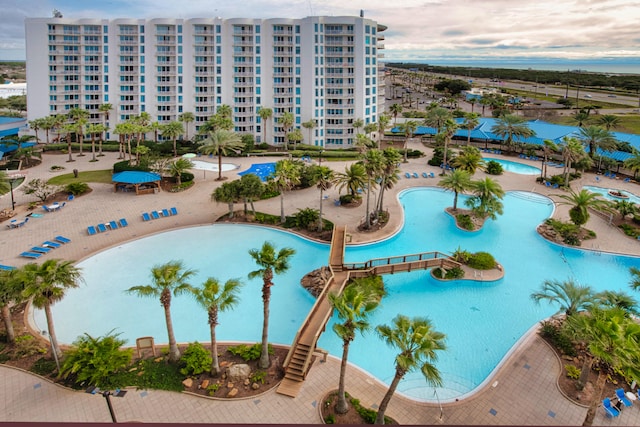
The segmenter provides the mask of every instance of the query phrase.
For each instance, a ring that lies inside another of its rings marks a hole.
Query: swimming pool
[[[533,166],[517,162],[507,160],[492,158],[488,158],[484,157],[485,162],[494,161],[501,164],[505,171],[514,173],[518,174],[531,175],[541,175],[541,169]]]
[[[238,173],[238,175],[243,175],[252,173],[258,176],[262,181],[266,181],[269,176],[275,172],[275,162],[270,162],[268,163],[252,164],[249,169]]]
[[[613,188],[606,188],[595,186],[591,186],[587,185],[582,187],[582,188],[587,190],[593,193],[597,193],[601,195],[606,199],[610,201],[615,201],[626,200],[632,203],[636,204],[640,204],[640,197],[639,197],[632,193],[627,191]],[[608,193],[610,191],[618,191],[627,196],[628,196],[628,199],[623,199],[612,196]]]
[[[508,192],[504,200],[504,214],[496,221],[488,221],[482,230],[471,234],[458,229],[444,208],[452,205],[454,195],[437,188],[414,188],[402,192],[399,197],[405,212],[404,228],[383,242],[346,248],[345,262],[365,261],[372,258],[430,251],[454,252],[457,248],[473,251],[488,250],[505,267],[505,278],[495,282],[462,281],[438,282],[424,271],[383,276],[388,294],[370,320],[371,325],[388,324],[398,314],[428,316],[437,330],[447,334],[447,350],[440,354],[437,364],[445,384],[436,391],[441,402],[465,397],[490,379],[492,373],[522,336],[541,320],[555,313],[555,306],[533,303],[529,296],[547,279],[565,280],[571,278],[598,291],[627,289],[630,279],[629,266],[640,267],[640,259],[556,246],[537,235],[535,227],[553,213],[553,206],[548,198],[527,192]],[[171,231],[147,237],[109,249],[79,263],[87,285],[70,290],[64,300],[52,306],[59,342],[70,343],[85,332],[95,336],[106,334],[114,327],[131,346],[137,337],[152,335],[159,344],[167,341],[163,312],[158,300],[144,299],[123,293],[130,286],[150,283],[149,272],[152,266],[175,259],[184,260],[186,267],[200,269],[191,284],[199,285],[210,276],[220,279],[239,278],[245,283],[236,309],[221,314],[217,334],[220,341],[260,342],[262,321],[261,279],[247,280],[247,273],[256,267],[247,252],[270,239],[278,248],[289,246],[296,249],[290,271],[273,279],[269,342],[289,345],[315,300],[300,285],[300,278],[306,273],[328,263],[328,245],[312,242],[282,231],[246,225],[216,224]],[[393,376],[395,353],[371,332],[356,338],[350,348],[350,361],[388,384]],[[209,341],[207,314],[188,295],[173,298],[172,313],[176,336],[179,342]],[[411,373],[399,384],[398,392],[418,400],[435,400],[434,389],[427,386],[420,373]],[[332,331],[333,318],[320,339],[319,346],[340,358],[343,345]],[[43,311],[35,311],[34,316],[37,328],[46,329]],[[95,305],[86,301],[101,301]]]
[[[193,169],[219,172],[217,161],[216,163],[212,163],[204,161],[190,159],[193,164],[194,164]],[[234,164],[222,163],[222,171],[228,171],[233,170],[238,168],[238,166]]]

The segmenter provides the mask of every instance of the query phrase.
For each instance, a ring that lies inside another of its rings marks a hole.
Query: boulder
[[[254,390],[258,390],[260,388],[260,384],[257,383],[253,383],[251,386],[252,389]]]
[[[249,377],[251,373],[251,369],[248,365],[244,364],[239,364],[231,366],[227,370],[227,377],[230,382],[242,382]]]
[[[233,388],[227,395],[228,398],[232,398],[236,396],[238,393],[239,392],[237,388]]]
[[[193,385],[193,380],[194,379],[188,378],[184,380],[183,379],[182,384],[187,388],[191,388]]]
[[[201,384],[201,388],[205,389],[209,386],[210,382],[209,380],[204,380]]]

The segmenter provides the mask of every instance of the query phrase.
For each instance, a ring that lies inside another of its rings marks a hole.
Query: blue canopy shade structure
[[[136,194],[143,194],[154,193],[160,190],[160,186],[161,176],[155,173],[139,171],[125,171],[114,174],[111,178],[114,185],[114,191],[117,192],[119,190],[125,192],[135,190]]]

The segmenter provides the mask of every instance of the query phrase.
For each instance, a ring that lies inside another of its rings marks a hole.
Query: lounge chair
[[[64,244],[72,242],[71,241],[71,240],[63,236],[59,235],[54,238],[55,242],[56,241]]]
[[[145,212],[143,213],[142,214],[143,221],[149,221],[151,218],[149,214],[150,213]]]
[[[596,176],[595,179],[596,182],[599,182],[600,181],[600,177]]]
[[[67,199],[69,201],[75,200],[74,199],[74,195],[72,194],[70,194]]]
[[[42,256],[42,253],[39,253],[26,251],[20,254],[20,256],[30,258],[36,259]]]
[[[151,214],[152,218],[155,219],[159,219],[160,217],[157,211],[152,211]]]
[[[434,172],[432,172],[429,174],[430,178],[434,178],[435,176]]]
[[[405,174],[406,179],[407,178],[411,178],[411,176],[407,171]]]
[[[33,252],[44,253],[42,254],[50,252],[53,249],[49,248],[36,246],[29,250]]]
[[[128,226],[128,223],[125,218],[121,218],[119,221],[121,227],[125,227]]]
[[[612,406],[611,402],[609,398],[605,398],[603,401],[603,407],[605,410],[607,416],[610,417],[617,417],[620,413],[618,409]]]
[[[163,217],[167,217],[170,216],[168,209],[162,209],[162,215]]]
[[[99,232],[106,232],[107,230],[106,226],[104,226],[106,225],[101,223],[97,225],[97,228]]]
[[[97,232],[96,228],[93,226],[88,226],[87,229],[88,234],[91,235],[95,235]]]
[[[51,212],[51,210],[45,205],[42,206],[42,207],[45,212]]]
[[[4,270],[6,271],[13,270],[17,267],[2,265],[0,265],[0,270]]]
[[[630,178],[628,177],[623,180],[625,182],[630,182]]]
[[[51,241],[47,240],[42,243],[42,246],[47,247],[55,248],[59,248],[61,245],[62,244]]]
[[[628,399],[622,387],[618,389],[616,389],[616,395],[619,400],[623,403],[625,407],[629,407],[633,405],[633,404],[630,399]]]
[[[430,176],[425,172],[423,172],[422,175],[423,178],[427,178]]]
[[[413,174],[412,174],[414,178],[418,178],[420,176],[418,174],[414,172]]]
[[[111,221],[108,223],[110,228],[113,230],[117,229],[118,227],[118,223],[117,225],[116,221]]]
[[[170,208],[171,215],[177,215],[178,213],[178,212],[176,208],[177,207],[174,207]]]

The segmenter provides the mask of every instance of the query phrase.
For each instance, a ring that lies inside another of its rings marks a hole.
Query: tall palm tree
[[[251,173],[242,176],[238,182],[239,190],[239,196],[242,197],[245,205],[245,216],[247,212],[246,203],[250,203],[253,215],[255,216],[254,200],[259,200],[265,191],[265,186],[262,181],[257,175]]]
[[[39,143],[38,132],[42,127],[43,121],[44,123],[44,118],[37,118],[39,119],[35,119],[28,122],[29,127],[35,132],[35,135],[36,143]]]
[[[53,350],[59,358],[62,356],[57,340],[51,308],[55,303],[63,299],[67,290],[78,287],[83,280],[81,276],[81,270],[73,265],[73,261],[66,261],[58,259],[49,259],[39,265],[35,263],[30,263],[23,266],[20,271],[20,279],[24,285],[23,296],[28,299],[31,298],[34,306],[40,309],[44,309],[47,322],[48,332]]]
[[[343,188],[347,188],[348,193],[353,197],[357,197],[357,191],[366,185],[366,172],[364,166],[360,163],[353,163],[350,165],[345,167],[345,173],[340,172],[336,174],[336,181],[340,192]]]
[[[403,158],[403,162],[406,163],[407,161],[408,144],[408,140],[412,138],[418,126],[418,122],[413,120],[409,120],[404,123],[400,125],[400,127],[405,137],[404,145],[403,149],[404,151]]]
[[[359,134],[359,129],[363,127],[364,125],[364,121],[360,118],[353,120],[352,126],[355,130],[356,135]]]
[[[498,119],[491,129],[491,132],[503,138],[506,146],[511,150],[515,139],[522,140],[536,135],[535,131],[530,128],[528,123],[525,118],[510,114],[508,114]]]
[[[105,134],[109,129],[108,123],[109,117],[109,112],[113,109],[113,105],[109,103],[104,103],[99,106],[98,110],[103,117],[103,125],[105,126]],[[99,152],[98,156],[103,156],[102,147],[102,142],[106,137],[106,133],[103,138],[101,135],[99,148]]]
[[[173,142],[173,156],[177,158],[177,138],[184,133],[184,129],[183,124],[179,121],[171,121],[163,126],[161,132],[162,136],[171,139]]]
[[[185,123],[185,140],[189,141],[189,124],[195,121],[195,117],[194,113],[190,112],[184,112],[178,116],[178,120]]]
[[[220,373],[220,369],[218,356],[216,334],[216,327],[219,323],[219,313],[226,311],[235,307],[239,301],[238,296],[242,283],[236,279],[227,280],[223,286],[216,278],[210,277],[202,284],[202,287],[194,287],[191,290],[196,300],[201,306],[207,310],[209,328],[210,326],[211,352],[212,361],[211,368],[211,375],[216,376]]]
[[[443,169],[441,175],[444,175],[446,172],[446,167],[448,164],[447,156],[448,150],[448,145],[450,142],[458,127],[457,123],[451,118],[445,121],[442,126],[442,130],[436,135],[436,142],[443,144]]]
[[[634,290],[640,290],[640,268],[636,267],[631,267],[630,266],[629,271],[632,277],[632,279],[630,283],[630,287]]]
[[[55,116],[48,116],[44,118],[41,124],[41,128],[45,131],[46,139],[46,143],[49,144],[50,142],[49,136],[49,132],[53,129],[55,129],[56,124],[56,120]]]
[[[211,196],[212,200],[213,200],[219,203],[227,203],[229,210],[229,218],[234,218],[234,205],[239,199],[239,190],[238,181],[235,180],[230,182],[225,182],[221,185],[215,189]]]
[[[334,324],[333,329],[336,334],[342,341],[343,352],[341,362],[338,393],[338,399],[335,409],[337,413],[343,414],[349,411],[345,393],[345,381],[349,349],[350,344],[355,338],[357,332],[362,334],[371,328],[367,318],[377,308],[384,293],[383,288],[374,286],[371,282],[378,279],[375,277],[354,279],[340,294],[330,293],[328,297],[329,302],[337,315],[343,322]]]
[[[368,230],[371,226],[370,203],[370,197],[371,193],[376,187],[376,179],[381,173],[384,162],[384,158],[381,151],[377,149],[373,149],[366,152],[363,158],[363,164],[367,178],[367,189],[366,212],[365,225]]]
[[[286,136],[288,141],[293,141],[294,145],[293,149],[296,150],[297,148],[297,143],[299,143],[303,141],[303,136],[301,131],[299,128],[295,128],[290,132]]]
[[[378,130],[377,128],[378,134],[378,149],[380,149],[380,142],[382,139],[386,130],[389,125],[391,119],[390,118],[387,114],[381,114],[378,118],[378,124],[377,122]]]
[[[572,137],[568,137],[564,136],[562,143],[562,155],[564,163],[565,187],[569,187],[570,170],[572,163],[576,162],[583,158],[586,154],[583,147],[581,143],[578,139]]]
[[[543,155],[542,158],[541,177],[546,179],[547,173],[547,169],[549,156],[553,153],[558,151],[558,147],[553,140],[545,139],[541,147]]]
[[[170,163],[169,168],[170,173],[176,180],[178,186],[182,185],[181,184],[181,175],[191,168],[195,165],[187,158],[179,158],[174,161]]]
[[[626,159],[623,163],[624,167],[633,171],[635,180],[637,177],[638,172],[640,172],[640,151],[634,148],[632,154],[633,156]]]
[[[269,180],[273,181],[280,193],[281,215],[281,221],[283,224],[286,220],[284,210],[284,193],[291,190],[296,185],[300,183],[301,174],[300,165],[292,160],[285,159],[277,162],[276,161],[274,173],[269,178]]]
[[[277,253],[273,244],[265,241],[260,249],[253,249],[249,250],[249,254],[260,268],[249,273],[248,278],[252,279],[259,276],[263,279],[262,295],[263,303],[263,317],[262,346],[259,367],[265,369],[269,367],[270,363],[268,349],[269,306],[274,274],[277,275],[285,273],[290,267],[289,263],[291,258],[295,253],[294,249],[287,247],[280,249]]]
[[[611,114],[605,114],[600,116],[598,120],[598,124],[608,131],[611,131],[611,129],[615,128],[620,125],[621,120],[618,116]]]
[[[471,175],[468,171],[461,169],[457,169],[449,174],[446,174],[438,183],[438,185],[446,190],[453,191],[454,193],[453,210],[456,211],[457,207],[458,195],[465,192],[471,188]]]
[[[258,114],[260,116],[262,124],[263,141],[261,142],[266,143],[267,139],[266,137],[267,125],[268,120],[272,118],[273,114],[273,110],[270,108],[264,107],[260,107]]]
[[[79,152],[78,157],[84,156],[83,151],[83,147],[84,131],[90,115],[90,112],[87,110],[79,108],[72,108],[68,114],[69,119],[75,124],[76,139],[79,144]]]
[[[571,316],[576,313],[589,309],[595,301],[593,291],[591,287],[577,284],[572,278],[565,281],[553,280],[545,280],[541,286],[540,291],[531,294],[531,298],[537,303],[544,300],[550,303],[556,303],[559,307],[559,312],[563,311],[567,317]]]
[[[73,162],[75,161],[72,156],[72,135],[76,134],[77,130],[76,124],[72,123],[65,123],[60,127],[61,133],[65,134],[67,142],[68,158],[67,162]]]
[[[399,180],[400,170],[398,166],[402,158],[399,151],[392,147],[382,150],[383,158],[382,167],[381,169],[379,186],[380,188],[376,211],[379,212],[383,211],[383,199],[385,191],[394,187]]]
[[[447,109],[440,106],[435,106],[427,110],[427,115],[423,123],[425,125],[431,127],[435,129],[437,134],[441,131],[445,124],[448,120],[453,119],[452,113]]]
[[[195,270],[188,269],[184,269],[183,262],[174,260],[160,265],[155,265],[151,270],[152,283],[149,285],[142,285],[134,286],[126,290],[127,293],[134,294],[141,297],[159,298],[164,311],[169,343],[169,360],[176,363],[180,358],[180,352],[177,345],[170,311],[172,295],[177,296],[185,292],[190,291],[191,286],[188,282],[189,278],[195,274]]]
[[[559,202],[560,205],[570,205],[572,206],[569,211],[569,215],[573,223],[578,226],[584,225],[590,217],[588,210],[589,208],[606,211],[610,211],[612,207],[610,202],[601,198],[599,194],[591,192],[583,188],[579,193],[569,189],[569,194],[561,194],[557,196],[565,200],[565,202]]]
[[[314,169],[313,179],[316,183],[317,188],[320,190],[320,200],[318,224],[318,232],[321,232],[323,229],[323,222],[322,215],[323,209],[324,191],[328,190],[332,185],[335,178],[334,173],[332,169],[326,166],[319,166]]]
[[[15,343],[15,336],[10,307],[11,304],[19,304],[25,300],[22,294],[24,286],[19,276],[20,270],[15,269],[11,270],[0,270],[0,309],[5,327],[7,342],[11,343]]]
[[[389,403],[401,379],[409,372],[419,368],[427,383],[434,386],[440,386],[442,382],[440,373],[435,364],[437,360],[437,352],[446,349],[445,342],[446,335],[435,330],[430,320],[425,317],[417,317],[411,318],[399,314],[393,320],[391,325],[380,325],[376,327],[377,333],[384,342],[400,351],[395,360],[395,373],[390,385],[379,406],[375,424],[384,424],[384,416]]]
[[[471,191],[473,192],[474,196],[466,201],[465,204],[470,207],[478,215],[484,218],[488,217],[495,220],[497,214],[503,214],[503,205],[501,201],[504,196],[505,192],[497,181],[491,178],[486,177],[486,178],[471,182]]]
[[[585,110],[580,110],[575,112],[572,116],[572,120],[577,126],[582,128],[589,120],[590,118],[589,112]]]
[[[589,147],[589,155],[593,160],[598,149],[609,152],[613,151],[617,149],[617,142],[615,137],[609,131],[598,126],[581,127],[578,136],[579,140],[585,145]]]
[[[217,180],[223,180],[222,173],[222,156],[228,156],[231,152],[238,153],[242,150],[243,144],[240,136],[236,133],[234,131],[222,129],[217,129],[208,133],[208,137],[201,142],[203,144],[199,149],[205,154],[215,153],[218,158],[218,166],[219,172]]]
[[[295,118],[292,112],[284,112],[277,120],[283,130],[284,136],[284,149],[288,151],[288,134],[290,129],[293,125],[295,121]]]
[[[398,115],[402,112],[403,108],[401,104],[393,103],[389,108],[389,110],[392,115],[394,119],[394,127],[397,126],[397,119]]]
[[[462,152],[450,163],[457,169],[467,170],[472,176],[480,168],[485,168],[485,162],[481,154],[480,150],[473,146],[468,145],[463,148]]]
[[[471,145],[471,131],[475,129],[478,126],[479,122],[478,114],[474,113],[466,113],[464,116],[464,120],[461,127],[467,130],[467,145]]]
[[[105,130],[104,124],[90,124],[87,128],[87,132],[91,138],[91,144],[92,162],[97,161],[96,157],[95,144],[96,135],[102,135]]]
[[[313,145],[312,142],[313,138],[312,137],[312,131],[316,126],[317,125],[316,120],[312,119],[302,123],[303,127],[308,130],[309,139],[308,140],[308,144]]]

